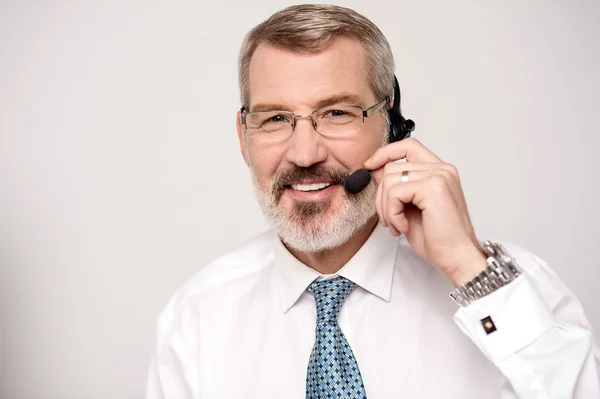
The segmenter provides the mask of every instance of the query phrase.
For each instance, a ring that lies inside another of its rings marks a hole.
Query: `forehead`
[[[249,80],[250,100],[249,109],[253,110],[256,104],[280,104],[286,108],[295,111],[309,111],[319,100],[338,95],[355,95],[365,102],[371,102],[375,100],[368,84],[368,75],[366,58],[362,44],[356,39],[340,37],[318,53],[303,53],[282,49],[262,42],[257,48],[251,60],[249,72]]]

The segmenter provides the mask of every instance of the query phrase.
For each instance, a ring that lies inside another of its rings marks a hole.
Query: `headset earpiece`
[[[415,124],[412,120],[404,118],[401,113],[401,97],[399,85],[397,78],[394,75],[394,92],[393,107],[388,110],[390,118],[389,143],[396,142],[406,138],[410,137],[412,132],[415,128]]]

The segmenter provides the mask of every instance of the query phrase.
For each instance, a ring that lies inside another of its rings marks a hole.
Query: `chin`
[[[345,243],[376,214],[374,202],[377,187],[372,183],[360,194],[350,197],[340,190],[319,201],[306,201],[300,200],[289,193],[285,193],[278,199],[270,192],[265,189],[261,190],[259,185],[255,184],[258,202],[269,222],[280,238],[287,246],[301,252],[312,253],[321,252],[339,247]]]
[[[297,213],[298,204],[283,209],[279,216],[271,219],[272,224],[283,242],[290,247],[300,252],[313,253],[321,252],[339,247],[348,241],[358,229],[364,226],[375,213],[374,206],[371,211],[361,212],[355,212],[358,210],[349,203],[344,203],[337,207],[328,204],[324,205],[325,209],[313,214]],[[301,209],[306,209],[304,204],[300,204]],[[310,204],[311,207],[317,204]]]
[[[300,201],[291,199],[291,200],[281,201],[280,206],[281,212],[291,221],[293,221],[301,225],[317,223],[318,222],[324,222],[340,213],[339,211],[342,205],[331,200],[315,201]]]

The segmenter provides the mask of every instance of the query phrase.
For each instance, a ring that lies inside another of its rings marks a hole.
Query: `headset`
[[[412,132],[415,128],[415,124],[412,120],[404,118],[401,112],[401,97],[399,84],[396,76],[394,74],[394,97],[393,99],[394,103],[392,108],[388,110],[390,120],[389,139],[389,143],[393,143],[404,139],[410,137]]]

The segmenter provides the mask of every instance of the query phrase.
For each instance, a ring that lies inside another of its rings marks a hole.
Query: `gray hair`
[[[250,31],[246,36],[241,47],[239,58],[239,82],[242,104],[248,107],[250,102],[249,83],[249,71],[251,58],[259,44],[266,43],[279,48],[298,52],[315,53],[325,48],[335,39],[343,36],[357,38],[362,44],[366,52],[369,85],[376,98],[382,99],[386,97],[393,98],[394,74],[394,59],[388,41],[378,27],[365,17],[351,9],[333,5],[319,5],[309,4],[291,6],[276,13]],[[382,112],[385,122],[389,123],[388,112]]]

